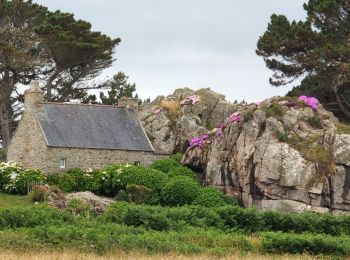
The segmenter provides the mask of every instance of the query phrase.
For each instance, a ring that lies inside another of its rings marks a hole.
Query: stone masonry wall
[[[20,122],[11,140],[8,150],[7,156],[7,160],[17,162],[25,168],[34,168],[41,169],[45,167],[46,161],[47,151],[48,149],[46,143],[39,125],[34,114],[35,113],[24,113]]]
[[[88,149],[70,148],[59,148],[49,147],[47,153],[47,157],[45,165],[41,170],[50,173],[62,171],[66,171],[73,168],[79,168],[83,169],[94,168],[101,168],[112,164],[126,162],[132,164],[137,161],[139,161],[141,165],[149,165],[155,160],[165,158],[165,155],[156,155],[152,152],[125,151],[121,150]],[[66,169],[60,169],[59,166],[60,159],[66,158]]]

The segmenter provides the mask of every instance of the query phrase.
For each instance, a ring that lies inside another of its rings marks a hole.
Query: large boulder
[[[225,96],[217,93],[208,88],[206,88],[195,91],[188,88],[177,89],[172,95],[166,97],[162,96],[158,96],[155,100],[149,103],[144,103],[140,106],[139,115],[147,135],[154,146],[158,149],[168,153],[172,153],[180,151],[184,152],[187,149],[189,140],[194,137],[205,133],[215,127],[227,117],[234,112],[237,106],[226,101]],[[178,111],[168,111],[164,103],[170,101],[178,104]],[[190,96],[195,96],[199,98],[195,103],[185,102]]]
[[[188,148],[183,158],[183,163],[201,172],[205,184],[217,187],[227,194],[237,197],[242,205],[247,207],[254,205],[262,209],[271,209],[291,211],[344,212],[350,212],[350,135],[337,135],[337,126],[338,120],[329,112],[323,109],[320,104],[316,111],[296,99],[274,97],[264,101],[260,104],[252,104],[234,107],[229,113],[236,112],[232,116],[215,123],[222,126],[206,133],[211,137],[202,145],[195,145]],[[210,104],[218,104],[222,101],[214,101]],[[210,111],[217,111],[213,106]],[[202,109],[207,111],[209,105]]]

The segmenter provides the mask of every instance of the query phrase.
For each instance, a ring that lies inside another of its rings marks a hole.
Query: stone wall
[[[164,155],[157,155],[152,152],[125,151],[121,150],[86,149],[72,148],[59,148],[49,147],[47,151],[47,155],[45,164],[41,170],[49,173],[61,171],[66,171],[73,168],[79,168],[83,169],[94,168],[101,168],[112,164],[126,162],[132,164],[135,162],[140,162],[141,165],[149,165],[155,160],[165,158],[168,156]],[[59,169],[59,163],[61,159],[66,159],[66,169]]]
[[[47,152],[47,146],[41,130],[34,113],[24,113],[20,122],[12,138],[8,149],[7,156],[7,160],[17,162],[25,168],[35,168],[42,169],[45,167]]]

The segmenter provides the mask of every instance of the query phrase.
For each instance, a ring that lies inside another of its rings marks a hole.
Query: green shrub
[[[123,181],[122,177],[123,169],[128,168],[124,165],[120,164],[116,164],[102,169],[99,178],[100,183],[99,188],[99,193],[102,195],[113,197],[117,195],[120,190],[125,190],[127,184]]]
[[[283,131],[277,131],[276,135],[278,140],[281,142],[287,142],[289,140],[288,135],[288,133]]]
[[[12,184],[10,184],[12,180],[14,180],[17,176],[17,175],[23,171],[21,167],[18,164],[11,162],[0,163],[0,190],[4,192],[6,192],[6,190],[9,190],[14,189]]]
[[[59,210],[46,206],[37,206],[33,207],[4,209],[0,209],[0,229],[4,229],[26,227],[33,227],[48,224],[71,223],[73,219],[71,214],[67,212]]]
[[[115,198],[117,202],[118,201],[124,201],[128,202],[129,201],[129,197],[125,190],[120,190],[117,194]]]
[[[146,202],[149,198],[152,192],[153,191],[145,186],[141,185],[129,184],[126,188],[126,192],[128,193],[131,201],[137,203],[142,203]]]
[[[312,115],[314,116],[308,118],[307,121],[313,128],[320,129],[322,128],[322,122],[320,118],[316,113],[315,115]]]
[[[262,109],[266,112],[266,116],[269,117],[274,117],[279,119],[283,117],[284,113],[283,106],[277,103],[273,103],[270,107]]]
[[[192,171],[192,170],[187,167],[183,166],[178,166],[180,167],[175,167],[171,169],[168,173],[169,177],[182,176],[189,177],[193,179],[197,180],[197,178],[196,173]]]
[[[154,161],[152,165],[151,164],[151,168],[158,170],[162,172],[166,173],[170,172],[173,168],[181,167],[182,166],[180,162],[174,158],[169,158],[167,159],[163,159]]]
[[[318,255],[320,254],[329,255],[350,256],[350,237],[346,236],[340,237],[336,237],[320,234],[291,234],[278,232],[276,233],[264,233],[262,236],[262,248],[264,252],[273,253],[277,253],[282,254],[284,253],[301,254],[305,253]]]
[[[151,189],[156,192],[160,192],[160,191],[163,186],[168,180],[168,176],[164,173],[158,170],[153,169],[144,167],[142,166],[131,166],[123,169],[122,178],[124,183],[129,184],[143,185],[144,186]]]
[[[215,207],[222,206],[230,204],[228,200],[229,199],[224,198],[227,196],[221,192],[214,188],[208,187],[201,189],[199,194],[193,202],[192,204],[201,206],[206,207]],[[233,201],[229,201],[232,203],[235,203]],[[235,205],[236,204],[231,204],[231,205]]]
[[[200,192],[200,187],[198,182],[188,177],[177,176],[169,180],[163,187],[161,193],[161,197],[163,205],[175,206],[179,206],[187,204],[188,205],[192,203],[196,199]]]
[[[33,182],[46,182],[46,177],[43,173],[38,170],[28,169],[29,170],[24,170],[18,166],[11,166],[2,168],[0,175],[2,175],[2,190],[6,193],[16,194],[20,194],[24,195],[27,194],[27,187],[28,183]]]
[[[68,192],[73,192],[76,190],[77,184],[75,179],[74,176],[71,175],[66,173],[61,173],[57,174],[57,185],[62,191],[63,192],[70,193]]]
[[[100,173],[98,170],[94,170],[90,169],[86,171],[84,171],[78,168],[76,168],[69,170],[66,174],[70,175],[74,178],[75,184],[74,191],[98,191],[100,188]]]
[[[40,186],[35,186],[31,194],[30,195],[30,200],[33,202],[42,202],[46,201],[47,197],[46,193],[44,188]]]
[[[183,156],[183,154],[179,153],[178,153],[171,155],[171,157],[169,158],[173,159],[179,163],[181,163]]]

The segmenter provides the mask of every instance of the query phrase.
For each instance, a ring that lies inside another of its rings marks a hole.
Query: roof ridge
[[[75,103],[70,103],[54,102],[45,102],[41,104],[58,105],[70,105],[74,106],[72,105],[79,106],[86,106],[103,107],[120,108],[125,108],[125,106],[107,105],[95,104],[91,104]]]

